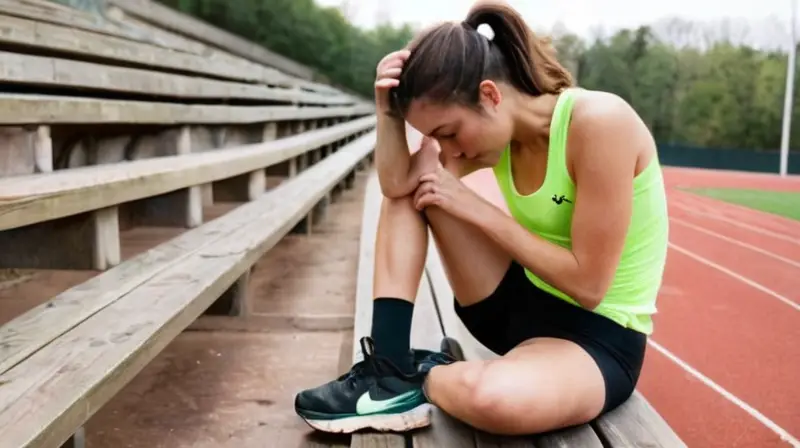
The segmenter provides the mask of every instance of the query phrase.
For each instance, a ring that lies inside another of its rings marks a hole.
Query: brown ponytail
[[[478,102],[478,87],[484,79],[508,82],[520,91],[536,96],[543,94],[557,93],[573,85],[572,75],[557,61],[549,42],[536,36],[515,9],[499,0],[481,0],[474,5],[463,22],[440,24],[420,34],[409,46],[411,53],[400,78],[400,85],[393,90],[394,111],[401,116],[405,116],[412,99],[424,98],[435,101],[455,102],[474,107]],[[489,25],[495,35],[490,39],[478,32],[479,25]]]

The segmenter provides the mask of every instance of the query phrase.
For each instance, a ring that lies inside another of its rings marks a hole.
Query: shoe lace
[[[362,337],[359,341],[364,359],[358,363],[354,364],[350,371],[339,377],[339,381],[346,381],[347,385],[352,388],[360,378],[367,376],[393,376],[408,380],[412,380],[417,377],[416,373],[405,373],[388,358],[375,354],[374,347],[374,340],[370,337]]]

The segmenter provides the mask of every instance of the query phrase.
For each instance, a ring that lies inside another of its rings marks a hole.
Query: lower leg
[[[427,249],[428,239],[427,226],[422,217],[413,207],[411,196],[402,198],[384,198],[381,208],[376,239],[373,290],[374,301],[371,331],[376,353],[388,357],[404,371],[414,370],[410,351],[410,339],[413,305],[422,275]]]
[[[512,261],[510,256],[478,228],[451,215],[437,207],[429,207],[424,211],[443,262],[443,267],[456,298],[462,306],[468,306],[481,301],[493,293],[505,275]]]

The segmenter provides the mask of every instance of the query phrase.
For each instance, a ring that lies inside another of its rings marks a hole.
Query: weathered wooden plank
[[[570,447],[593,448],[605,448],[598,436],[590,425],[586,424],[575,427],[567,428],[560,430],[547,433],[534,435],[532,438],[536,448],[566,448]]]
[[[299,135],[233,149],[150,159],[125,163],[65,170],[43,175],[20,176],[13,178],[0,178],[0,230],[12,228],[72,215],[121,203],[149,197],[246,173],[257,167],[265,167],[286,160],[335,140],[356,130],[373,126],[374,116],[344,124],[338,127],[317,130]]]
[[[65,269],[93,269],[104,270],[119,263],[120,259],[119,228],[117,207],[106,207],[93,212],[41,225],[28,226],[12,230],[0,231],[0,268]],[[48,173],[53,170],[52,144],[49,127],[40,126],[32,128],[5,128],[0,131],[0,175],[15,176],[8,179],[11,183],[23,174]]]
[[[203,223],[203,208],[201,187],[196,185],[120,205],[121,213],[128,218],[126,224],[133,226],[167,226],[187,228],[194,228]],[[193,152],[192,146],[191,131],[187,125],[179,128],[160,133],[157,138],[161,151],[167,153],[163,155],[187,155]],[[136,159],[141,156],[148,157],[142,151],[135,151]]]
[[[104,270],[119,263],[121,255],[120,248],[118,211],[116,205],[73,216],[27,226],[0,231],[0,268],[43,269],[95,270]]]
[[[39,56],[0,51],[0,82],[19,84],[77,88],[105,92],[117,92],[140,95],[145,94],[172,98],[243,99],[304,104],[337,105],[353,104],[354,100],[345,96],[323,95],[300,90],[266,86],[261,84],[227,81],[160,72],[144,69],[123,67],[52,57]]]
[[[505,437],[493,435],[480,431],[476,431],[475,435],[476,439],[476,448],[540,448],[538,444],[534,445],[532,441],[528,438],[522,437]],[[558,448],[585,448],[581,445],[563,445]]]
[[[61,448],[86,448],[85,435],[85,431],[83,427],[81,427],[59,447]]]
[[[61,335],[161,272],[180,264],[191,254],[233,232],[240,223],[258,220],[271,210],[262,208],[262,202],[251,202],[228,212],[223,219],[218,219],[186,232],[174,239],[127,260],[113,269],[100,274],[82,284],[63,292],[50,301],[34,308],[0,327],[0,375]],[[374,143],[367,138],[356,142],[350,149],[355,150]]]
[[[0,376],[3,392],[0,396],[0,430],[3,434],[0,447],[58,446],[126,384],[176,336],[277,242],[361,159],[374,149],[374,139],[359,142],[326,161],[308,170],[251,203],[262,212],[254,219],[237,222],[232,231],[187,256],[178,264],[172,264],[39,350]],[[103,292],[83,290],[86,296]],[[231,222],[228,215],[219,220]],[[109,331],[109,322],[114,322],[114,328]]]
[[[373,290],[374,258],[374,250],[377,233],[378,217],[382,199],[377,173],[373,172],[368,178],[363,205],[361,232],[359,242],[360,246],[359,253],[356,289],[353,341],[353,364],[364,359],[364,355],[361,350],[359,339],[370,335],[371,329]],[[351,448],[406,448],[406,438],[404,434],[369,432],[362,432],[352,434]]]
[[[247,294],[251,271],[249,268],[205,311],[205,315],[230,316],[245,316],[249,314]]]
[[[660,448],[674,448],[685,447],[686,445],[639,392],[635,391],[633,395],[624,403],[615,409],[597,419],[593,424],[596,430],[610,447],[638,447],[642,446]]]
[[[109,0],[109,3],[134,16],[163,28],[188,37],[193,40],[206,43],[223,49],[228,52],[277,69],[305,80],[311,80],[315,74],[311,69],[260,46],[219,28],[155,2],[147,1]],[[308,85],[321,90],[336,91],[332,88],[308,82]]]
[[[363,105],[328,107],[294,106],[238,106],[170,103],[86,98],[36,95],[2,94],[0,98],[0,124],[18,125],[23,124],[88,124],[111,123],[134,124],[239,124],[302,119],[311,119],[338,116],[354,116],[370,114],[375,109],[370,105]]]
[[[20,127],[10,127],[0,128],[0,176],[11,176],[35,173],[48,172],[53,171],[52,141],[50,137],[50,130],[48,126],[36,126],[32,128]]]
[[[162,46],[194,54],[202,55],[222,61],[226,59],[238,60],[243,58],[220,51],[216,48],[195,40],[190,39],[132,16],[116,6],[106,3],[105,16],[109,23],[130,34],[138,36],[135,40],[141,40]]]
[[[182,45],[173,42],[173,45],[165,45],[157,39],[149,38],[141,33],[131,32],[130,27],[120,26],[109,20],[99,20],[79,10],[75,9],[68,11],[58,8],[47,7],[46,5],[36,5],[26,4],[17,0],[0,0],[0,14],[71,27],[92,32],[125,38],[131,40],[193,54],[200,54],[196,46]]]
[[[59,52],[63,54],[75,54],[95,60],[102,59],[119,63],[137,64],[165,71],[182,71],[196,74],[250,82],[259,82],[287,87],[295,87],[296,81],[276,70],[243,60],[236,64],[229,60],[224,63],[197,55],[167,49],[146,43],[132,41],[126,38],[104,34],[12,16],[0,16],[0,44],[29,47],[52,52]]]

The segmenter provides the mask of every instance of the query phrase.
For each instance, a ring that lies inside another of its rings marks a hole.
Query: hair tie
[[[489,24],[483,23],[474,29],[478,32],[478,33],[485,37],[489,42],[492,42],[495,36],[494,31]]]

